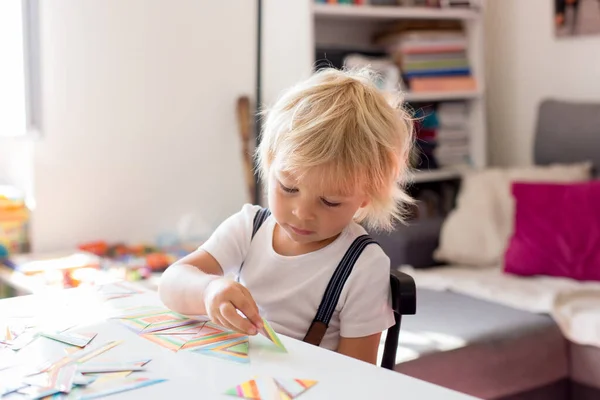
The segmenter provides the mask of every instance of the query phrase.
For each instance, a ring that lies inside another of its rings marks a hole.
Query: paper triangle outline
[[[287,350],[276,333],[266,319],[263,318],[263,329],[260,329],[259,332],[275,344],[277,347],[285,352],[287,352]]]
[[[283,399],[294,399],[304,393],[308,390],[316,385],[319,381],[314,380],[287,378],[273,378],[280,392]]]
[[[243,382],[233,387],[226,390],[224,394],[246,399],[258,400],[267,398],[271,399],[273,395],[282,400],[296,399],[319,382],[315,380],[287,378],[269,377],[254,377],[254,378]]]
[[[70,332],[43,332],[39,334],[44,337],[70,345],[75,346],[82,348],[88,345],[97,335],[97,333],[89,332],[84,333]]]
[[[249,342],[248,337],[241,337],[243,338],[234,339],[222,342],[217,342],[198,348],[192,351],[202,354],[215,357],[230,361],[241,363],[249,363],[250,361],[248,356],[249,346]]]

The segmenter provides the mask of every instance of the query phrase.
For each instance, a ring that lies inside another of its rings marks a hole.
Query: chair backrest
[[[392,370],[394,369],[396,362],[396,356],[402,317],[404,315],[412,315],[416,314],[416,286],[413,278],[406,274],[392,269],[390,277],[390,283],[392,307],[394,312],[395,324],[388,329],[381,363],[381,367]]]

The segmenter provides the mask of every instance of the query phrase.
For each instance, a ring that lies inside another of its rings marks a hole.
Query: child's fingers
[[[223,317],[235,330],[239,331],[244,333],[253,335],[257,333],[256,329],[249,320],[246,319],[239,315],[236,309],[232,303],[226,303],[221,305],[220,310]]]
[[[236,308],[242,312],[248,319],[252,325],[258,329],[262,329],[262,319],[258,313],[258,309],[256,305],[252,299],[248,297],[243,297],[234,304]]]
[[[225,318],[221,318],[218,322],[214,322],[218,325],[226,329],[236,332],[244,333],[245,332],[240,332],[239,329],[238,329],[228,322]]]
[[[221,313],[218,307],[208,316],[210,317],[212,322],[224,328],[234,331],[238,331],[234,326],[230,324],[227,320]]]
[[[260,317],[258,308],[250,293],[246,288],[242,286],[242,290],[245,295],[243,299],[239,300],[235,305],[250,321],[253,325],[259,329],[261,329],[263,325],[262,318]]]

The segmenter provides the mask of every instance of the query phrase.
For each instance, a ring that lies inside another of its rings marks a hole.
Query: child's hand
[[[205,307],[208,315],[214,323],[233,330],[252,335],[255,335],[262,326],[262,319],[259,314],[257,305],[249,292],[243,285],[225,278],[220,278],[210,282],[206,288],[204,294]],[[236,310],[240,310],[247,318],[243,318]]]

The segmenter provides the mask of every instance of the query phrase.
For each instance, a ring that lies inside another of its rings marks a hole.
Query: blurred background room
[[[267,205],[250,156],[260,137],[259,111],[269,107],[283,90],[322,68],[374,68],[379,74],[378,87],[392,99],[400,97],[416,118],[416,143],[407,190],[417,200],[407,225],[398,225],[391,234],[373,233],[391,259],[391,267],[409,273],[417,284],[417,314],[403,317],[396,371],[485,399],[600,399],[600,187],[595,176],[600,167],[600,0],[86,0],[1,0],[0,9],[0,298],[92,284],[108,277],[130,280],[155,290],[162,271],[173,261],[198,247],[224,219],[249,202]]]

